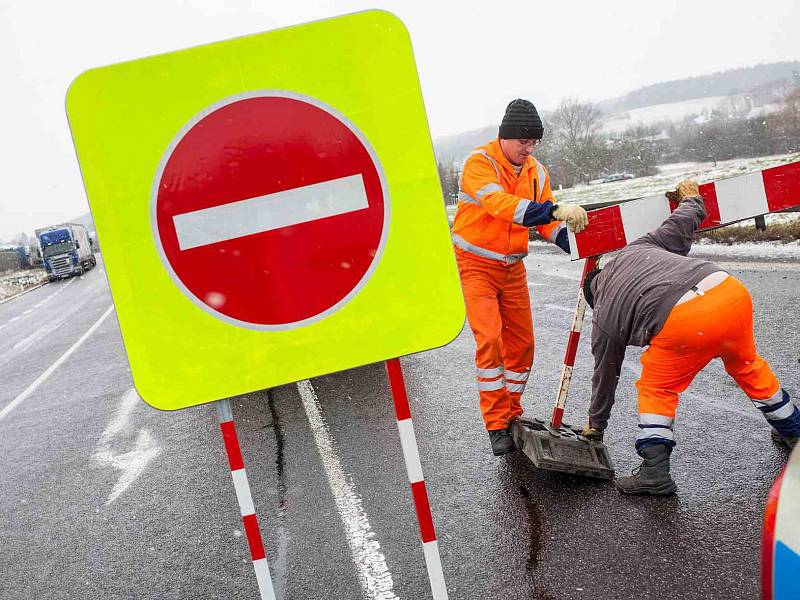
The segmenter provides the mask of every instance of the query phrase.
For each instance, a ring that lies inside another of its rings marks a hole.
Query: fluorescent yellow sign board
[[[178,409],[433,348],[450,342],[465,322],[463,302],[408,31],[396,17],[382,11],[369,11],[86,71],[74,81],[67,94],[68,116],[136,389],[145,401],[161,409]]]

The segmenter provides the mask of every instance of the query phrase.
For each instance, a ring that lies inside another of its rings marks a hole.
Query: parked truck
[[[42,253],[45,269],[51,281],[73,275],[81,275],[96,265],[92,242],[84,225],[72,223],[66,223],[35,230]]]

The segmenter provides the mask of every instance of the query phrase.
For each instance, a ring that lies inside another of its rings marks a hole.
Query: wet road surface
[[[449,346],[402,359],[450,598],[757,598],[761,519],[765,497],[787,454],[770,444],[768,426],[716,361],[701,373],[680,401],[672,472],[680,491],[670,499],[623,497],[608,483],[534,470],[522,454],[492,457],[477,405],[471,333],[467,329]],[[114,313],[31,394],[0,419],[0,598],[257,598],[257,590],[214,410],[208,405],[171,413],[159,412],[130,396],[131,380]],[[382,364],[358,369],[231,400],[277,594],[286,599],[430,598],[430,592],[386,377]],[[111,302],[101,267],[78,279],[51,284],[0,306],[0,411],[10,404],[101,318]],[[528,415],[549,416],[560,372],[581,267],[555,252],[535,245],[526,261],[536,330],[536,360],[523,401]],[[800,394],[800,323],[796,318],[800,263],[716,260],[750,288],[756,309],[756,339],[760,351],[792,395]],[[606,441],[620,474],[639,463],[632,448],[636,430],[635,388],[640,349],[629,349]],[[582,423],[588,401],[590,368],[587,325],[578,356],[565,420]]]

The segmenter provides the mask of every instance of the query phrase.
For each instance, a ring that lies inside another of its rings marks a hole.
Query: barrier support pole
[[[250,488],[246,473],[230,404],[229,399],[225,399],[215,402],[218,419],[231,471],[234,486],[257,580],[261,600],[275,600],[275,595],[264,548],[255,511]]]
[[[580,338],[585,313],[586,303],[583,292],[583,284],[588,273],[596,268],[600,256],[593,256],[586,259],[580,282],[578,299],[567,346],[562,372],[550,425],[555,429],[561,428],[563,415],[573,370],[574,362]]]
[[[420,460],[418,447],[413,427],[405,384],[399,359],[392,359],[385,362],[395,409],[400,439],[417,516],[428,575],[434,600],[447,600],[448,596],[426,488]]]

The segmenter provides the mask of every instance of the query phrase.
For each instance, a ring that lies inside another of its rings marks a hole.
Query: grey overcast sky
[[[138,0],[124,3],[112,0],[0,0],[0,140],[0,172],[3,184],[0,193],[0,240],[7,240],[18,233],[76,217],[88,210],[64,110],[64,94],[73,77],[88,68],[371,8],[389,9],[406,23],[411,35],[432,135],[438,137],[498,122],[507,102],[514,97],[528,97],[541,109],[553,108],[566,95],[594,101],[616,96],[644,85],[743,66],[800,58],[800,3],[795,0],[768,0],[741,2],[703,0],[578,2],[569,0],[465,1],[399,1]]]

